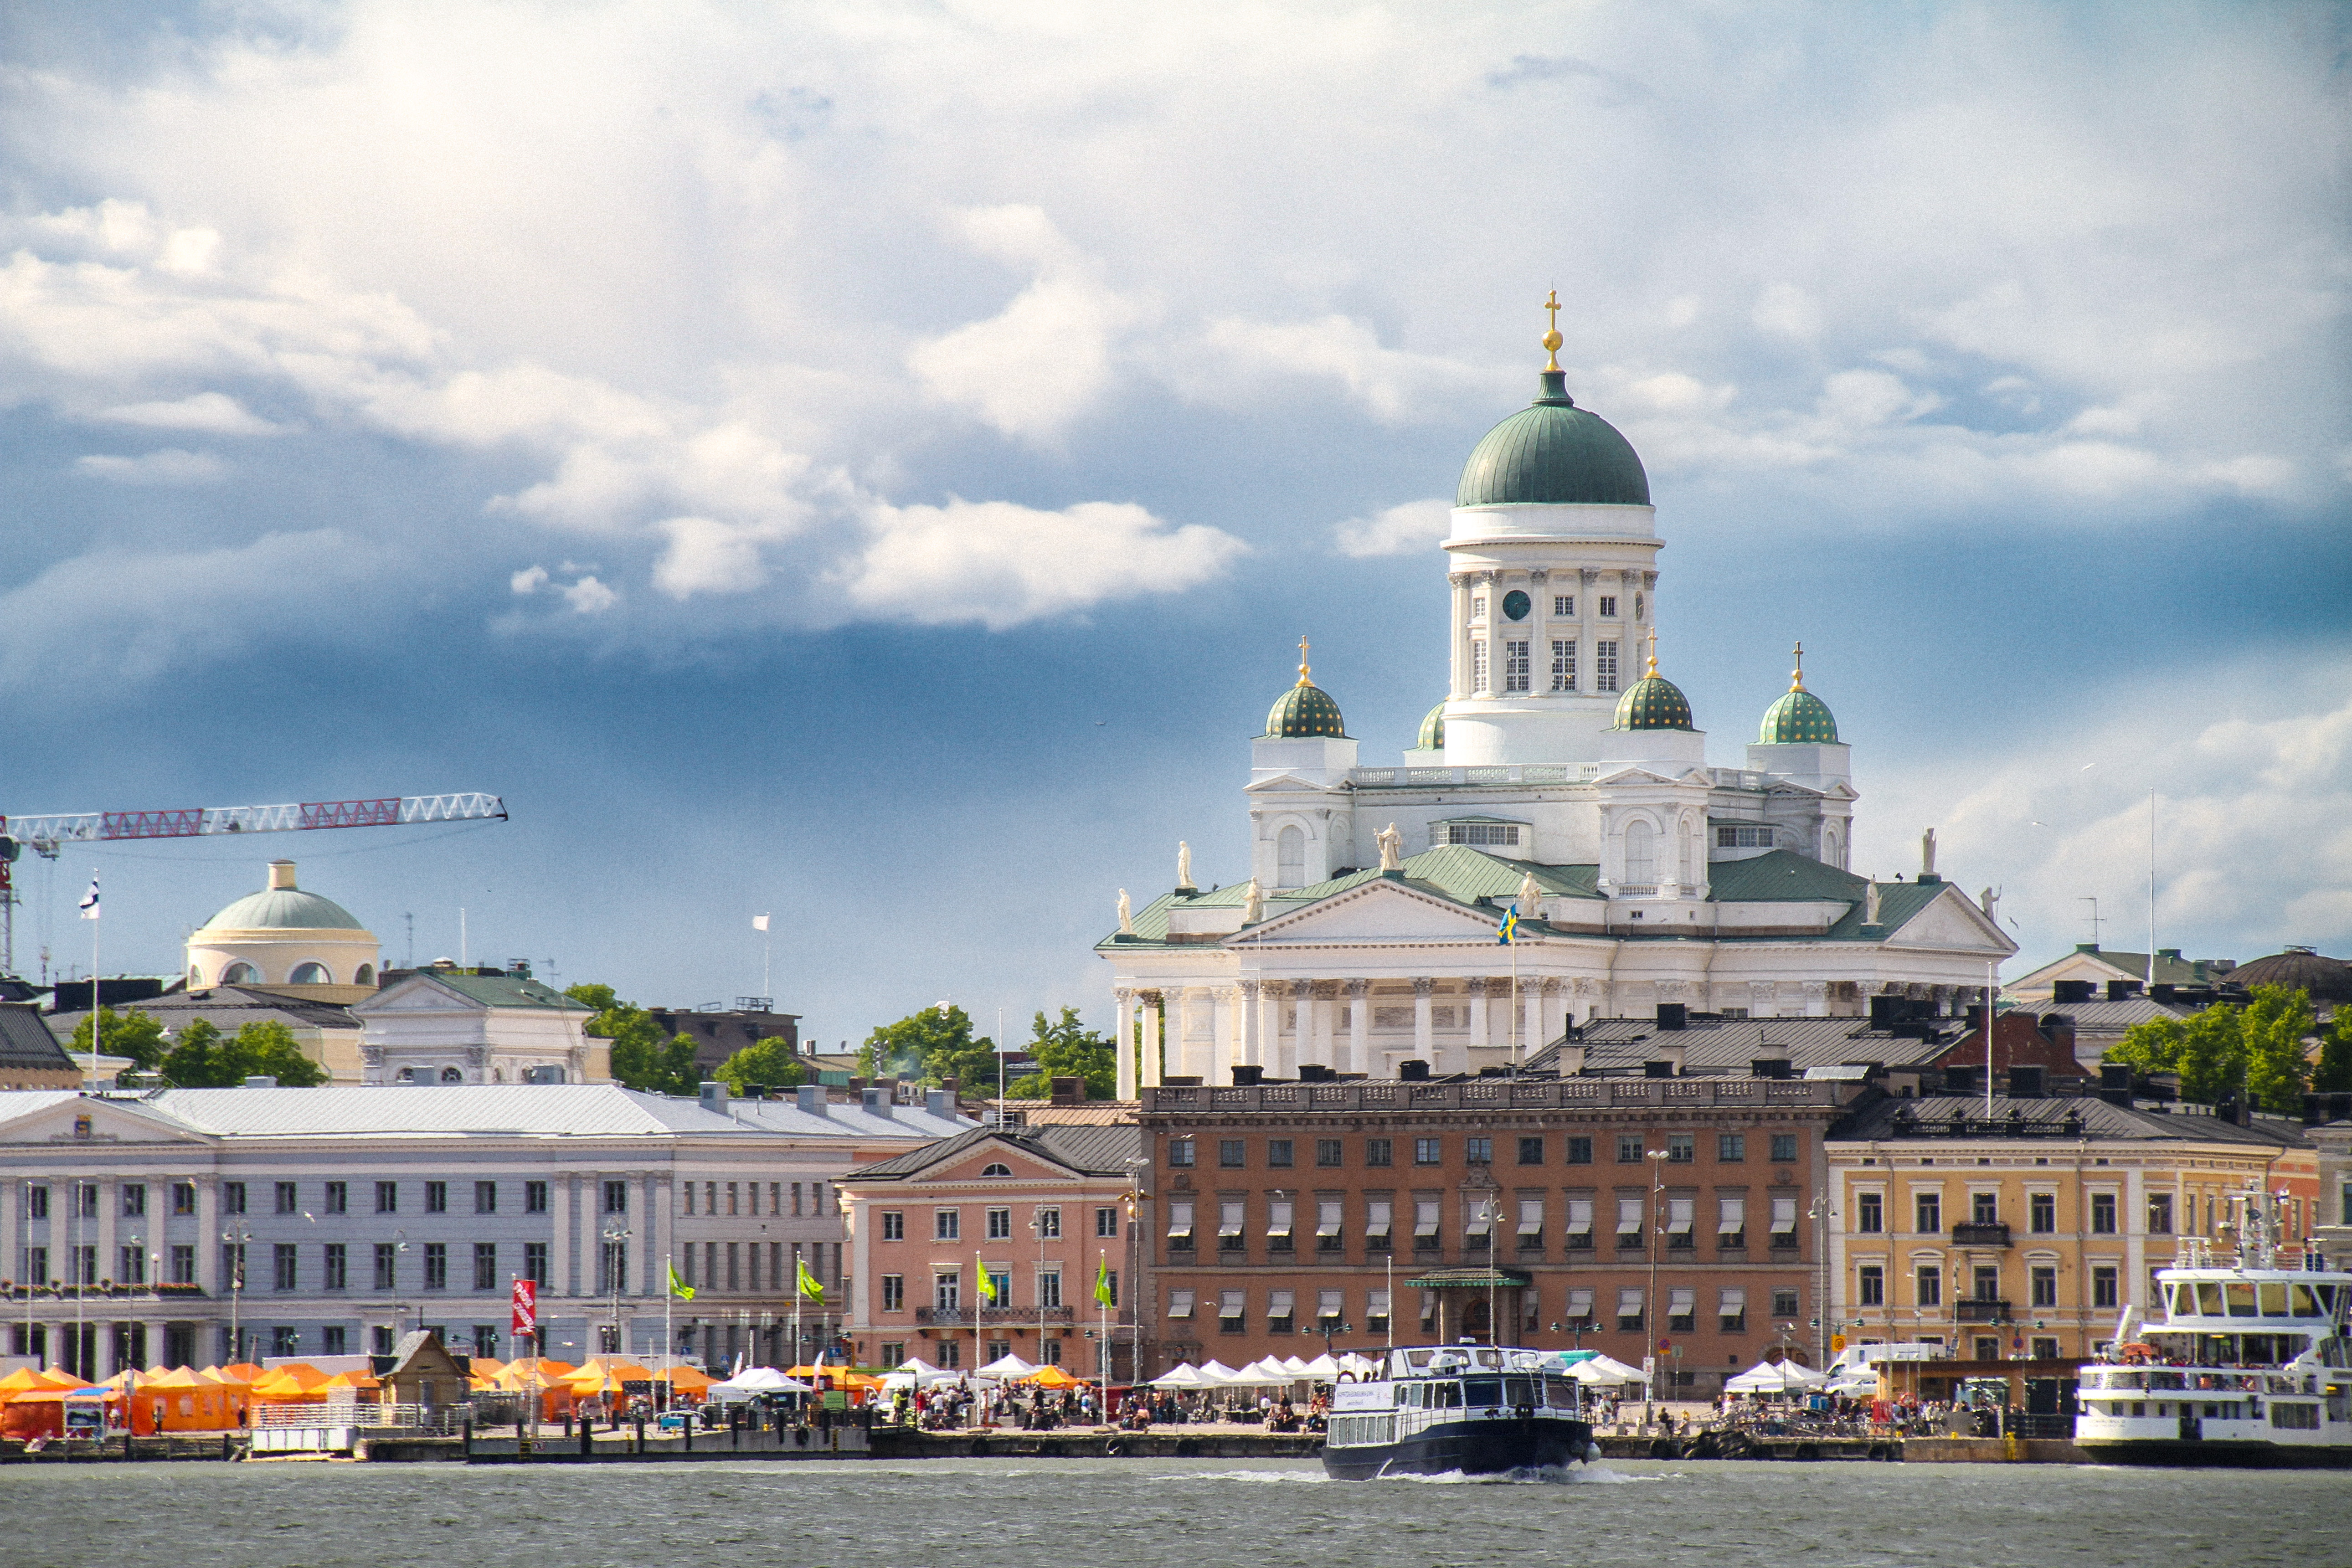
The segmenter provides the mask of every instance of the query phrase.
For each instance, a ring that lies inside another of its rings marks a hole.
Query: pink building
[[[847,1333],[859,1364],[895,1365],[913,1356],[945,1368],[973,1367],[1013,1354],[1091,1380],[1103,1374],[1101,1343],[1108,1327],[1113,1382],[1127,1381],[1134,1366],[1133,1279],[1144,1260],[1129,1219],[1142,1137],[1133,1123],[979,1129],[845,1173],[835,1184],[846,1209],[852,1275]],[[1096,1283],[1106,1273],[1113,1304],[1107,1310],[1097,1301]],[[983,1270],[992,1283],[987,1300],[978,1287]]]

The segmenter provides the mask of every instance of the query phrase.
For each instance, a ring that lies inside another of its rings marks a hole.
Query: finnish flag
[[[94,875],[89,889],[79,904],[81,918],[88,920],[98,920],[100,916],[100,899],[99,880]]]

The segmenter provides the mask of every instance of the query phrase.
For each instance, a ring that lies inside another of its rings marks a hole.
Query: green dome
[[[1662,730],[1695,731],[1691,708],[1680,689],[1658,674],[1654,634],[1645,676],[1622,695],[1614,714],[1614,728],[1621,731]]]
[[[1327,693],[1312,684],[1307,657],[1309,646],[1304,637],[1298,646],[1301,656],[1297,682],[1276,700],[1270,710],[1263,738],[1345,738],[1342,716],[1335,701]]]
[[[1444,701],[1441,702],[1431,709],[1420,727],[1417,748],[1423,750],[1442,750],[1444,743]]]
[[[1758,744],[1839,743],[1834,718],[1827,705],[1802,687],[1801,643],[1793,650],[1797,665],[1792,670],[1791,688],[1769,708],[1760,725]]]
[[[318,929],[362,930],[359,921],[339,905],[324,897],[293,889],[273,889],[248,895],[230,904],[205,923],[209,930]]]
[[[1541,372],[1541,392],[1533,405],[1499,423],[1477,444],[1461,474],[1455,505],[1462,507],[1519,503],[1650,504],[1645,471],[1637,454],[1622,435],[1600,416],[1575,406],[1564,387],[1564,372]]]

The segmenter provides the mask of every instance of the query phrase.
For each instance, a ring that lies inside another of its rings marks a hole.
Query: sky
[[[1444,506],[1476,437],[1532,396],[1545,292],[1559,289],[1570,389],[1635,443],[1658,505],[1661,653],[1723,765],[1736,765],[1797,641],[1854,755],[1857,871],[1909,874],[1930,826],[1948,877],[2000,891],[2025,969],[2083,940],[2146,946],[2152,837],[2158,943],[2243,961],[2294,942],[2352,954],[2352,488],[2346,10],[2333,5],[906,4],[84,4],[0,8],[0,812],[81,811],[489,790],[512,814],[495,825],[122,845],[19,865],[18,968],[88,973],[91,930],[72,905],[100,874],[104,972],[173,973],[183,937],[283,855],[383,939],[386,959],[510,961],[672,1007],[766,993],[828,1044],[943,999],[1008,1028],[1067,1004],[1105,1024],[1117,889],[1164,891],[1180,838],[1213,883],[1245,877],[1247,740],[1291,678],[1300,636],[1371,765],[1402,750],[1444,685]]]

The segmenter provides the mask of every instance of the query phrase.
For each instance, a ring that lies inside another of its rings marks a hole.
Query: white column
[[[1263,1015],[1260,982],[1245,979],[1237,982],[1235,1005],[1236,1012],[1235,1032],[1237,1047],[1234,1065],[1252,1065],[1260,1062],[1263,1049]]]
[[[1456,699],[1474,695],[1470,687],[1469,618],[1471,574],[1450,574],[1453,618],[1450,641],[1452,652],[1451,695]]]
[[[1431,977],[1415,977],[1412,982],[1414,993],[1414,1057],[1423,1061],[1433,1063],[1434,1053],[1432,1002],[1434,982]]]
[[[208,1299],[217,1300],[224,1295],[226,1284],[220,1273],[220,1229],[218,1179],[215,1174],[206,1173],[197,1176],[197,1280]],[[203,1347],[203,1353],[209,1356],[214,1347]]]
[[[1346,993],[1349,999],[1349,1048],[1346,1060],[1340,1067],[1343,1071],[1368,1073],[1371,1070],[1369,1058],[1370,984],[1368,980],[1358,978],[1346,982]]]
[[[550,1277],[543,1284],[549,1297],[566,1297],[573,1294],[571,1247],[572,1224],[571,1173],[558,1171],[550,1174],[550,1236],[549,1242]]]
[[[1258,1002],[1257,1063],[1271,1072],[1279,1073],[1282,1026],[1282,1001],[1286,984],[1280,980],[1262,980],[1258,986]]]
[[[1138,1082],[1136,1070],[1132,1005],[1133,992],[1125,988],[1114,988],[1116,1013],[1115,1037],[1116,1076],[1115,1097],[1123,1101],[1135,1100]]]
[[[1503,683],[1496,628],[1501,622],[1499,573],[1488,571],[1477,574],[1475,592],[1486,599],[1486,613],[1480,621],[1476,637],[1486,649],[1486,681],[1476,695],[1486,696],[1501,692]]]
[[[97,1273],[100,1280],[113,1279],[120,1282],[117,1223],[121,1202],[120,1180],[112,1175],[95,1179],[98,1194],[98,1226],[95,1238],[85,1236],[84,1240],[95,1239],[97,1250]],[[101,1341],[110,1331],[101,1324]]]
[[[1141,994],[1143,1004],[1142,1026],[1139,1036],[1139,1085],[1157,1087],[1162,1076],[1163,1031],[1162,1023],[1163,995],[1160,991],[1146,991]]]
[[[1465,984],[1468,998],[1469,1022],[1467,1033],[1467,1048],[1482,1047],[1490,1044],[1491,1016],[1486,994],[1488,982],[1482,977],[1472,977]],[[1472,1064],[1466,1059],[1461,1066],[1465,1069]]]
[[[639,1275],[643,1289],[635,1293],[656,1298],[666,1292],[667,1285],[660,1273],[668,1232],[667,1216],[659,1210],[660,1199],[667,1194],[667,1186],[656,1186],[657,1177],[646,1171],[634,1183],[641,1195],[633,1202],[640,1208],[640,1217],[631,1226],[643,1258]]]
[[[1204,1083],[1213,1085],[1229,1081],[1228,1068],[1241,1059],[1239,1018],[1240,994],[1238,986],[1212,987],[1210,996],[1213,1027],[1213,1049],[1211,1058],[1203,1077]]]
[[[1547,1041],[1544,1027],[1543,981],[1522,978],[1520,982],[1520,1012],[1519,1042],[1522,1059],[1540,1049]]]

